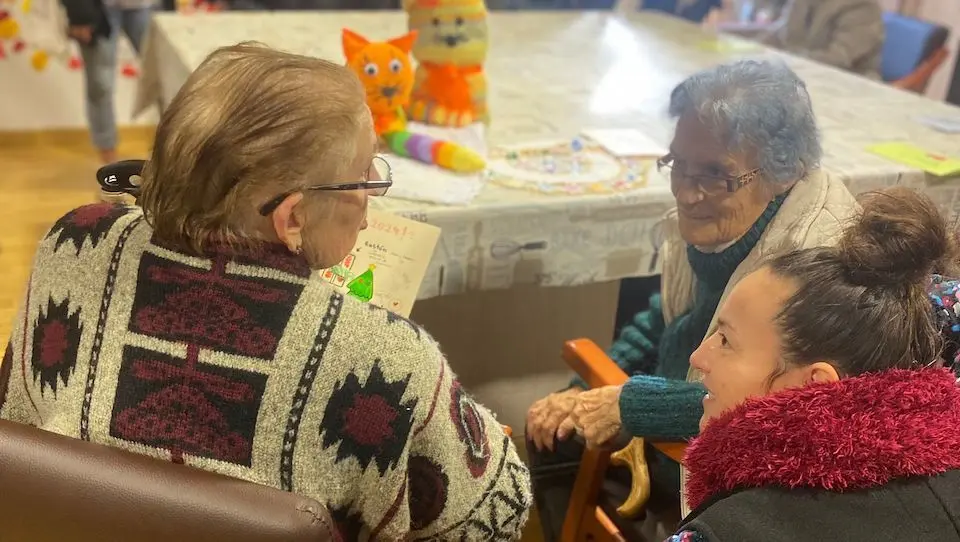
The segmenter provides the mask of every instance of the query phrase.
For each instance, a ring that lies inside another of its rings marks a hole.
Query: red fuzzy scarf
[[[960,468],[960,394],[955,375],[945,369],[901,370],[897,369],[845,379],[838,382],[788,390],[749,401],[716,419],[688,447],[684,463],[688,472],[686,488],[688,503],[693,510],[713,495],[739,488],[773,486],[792,488],[816,488],[839,492],[877,487],[899,477],[929,476]]]

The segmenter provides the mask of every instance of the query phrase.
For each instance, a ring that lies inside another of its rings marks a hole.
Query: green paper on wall
[[[899,163],[920,169],[935,176],[947,177],[960,175],[960,159],[929,152],[912,144],[900,142],[888,142],[868,146],[867,151]]]

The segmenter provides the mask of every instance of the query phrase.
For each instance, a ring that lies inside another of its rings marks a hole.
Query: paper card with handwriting
[[[668,153],[668,147],[656,141],[640,130],[632,129],[588,129],[583,131],[584,135],[602,146],[615,156],[620,157],[637,157],[660,158]]]
[[[950,177],[960,175],[960,159],[933,153],[911,144],[902,142],[887,142],[868,146],[867,150],[872,153],[896,162],[920,169],[935,176],[944,177]]]
[[[440,228],[370,208],[367,214],[368,227],[360,233],[356,245],[349,255],[339,264],[321,272],[322,278],[340,289],[343,293],[392,311],[408,318],[410,314],[440,234]]]

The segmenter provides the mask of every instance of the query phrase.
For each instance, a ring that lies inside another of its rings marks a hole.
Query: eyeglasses
[[[262,216],[266,216],[273,212],[289,195],[302,191],[338,191],[367,190],[371,196],[384,196],[393,183],[391,167],[385,158],[377,154],[373,159],[371,165],[363,175],[361,181],[350,183],[342,183],[312,186],[283,193],[270,200],[261,206],[259,211]]]
[[[688,165],[686,161],[677,158],[672,154],[668,154],[657,160],[657,168],[661,173],[665,169],[670,171],[671,176],[675,173],[692,181],[703,194],[710,196],[733,193],[760,177],[761,169],[755,169],[734,177],[720,174],[688,173]]]

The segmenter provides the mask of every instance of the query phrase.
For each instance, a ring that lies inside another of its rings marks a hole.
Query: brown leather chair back
[[[0,420],[0,540],[42,542],[322,542],[339,540],[328,512],[316,501],[275,489],[51,433],[15,423]]]

